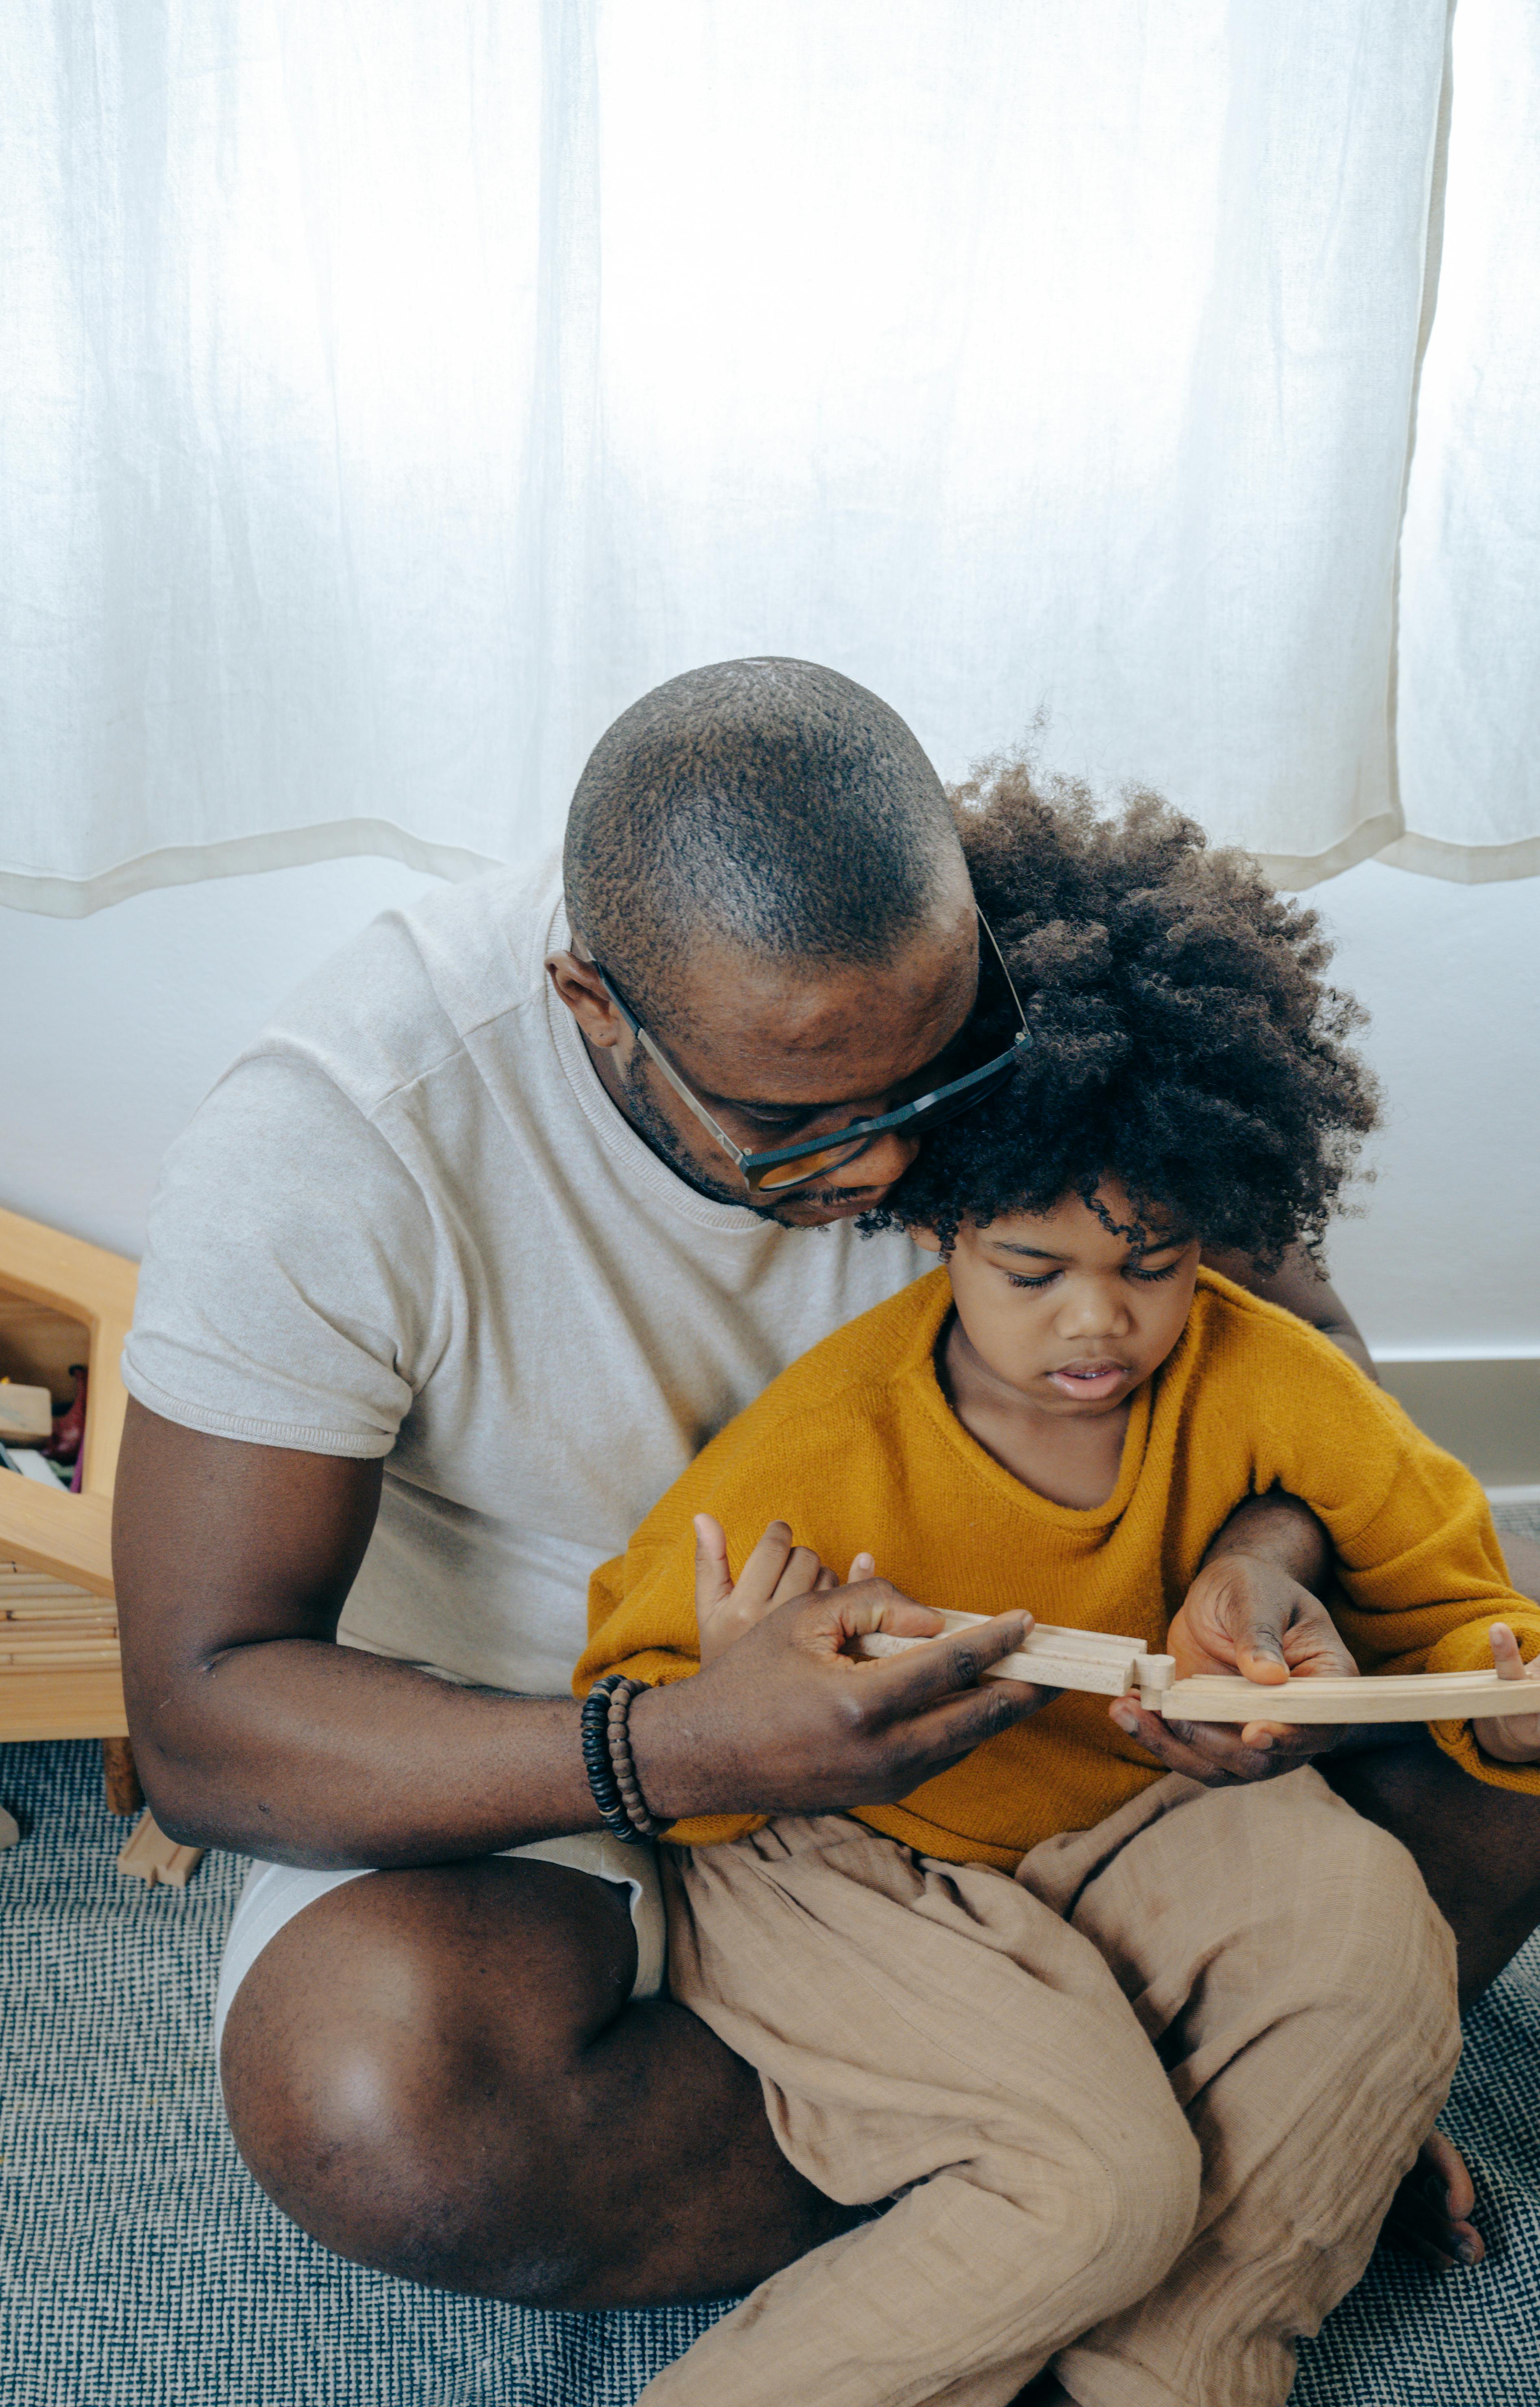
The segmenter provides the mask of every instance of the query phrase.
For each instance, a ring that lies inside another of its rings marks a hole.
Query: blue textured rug
[[[710,2320],[712,2310],[549,2316],[401,2284],[337,2259],[290,2225],[255,2187],[235,2155],[220,2111],[208,2023],[221,1944],[244,1866],[234,1857],[209,1855],[184,1893],[117,1878],[112,1860],[126,1829],[104,1810],[96,1746],[72,1744],[0,1750],[0,1796],[22,1823],[22,1842],[0,1858],[5,2079],[0,2128],[0,2396],[9,2407],[629,2407],[649,2378]],[[1479,2272],[1438,2277],[1384,2253],[1303,2357],[1295,2407],[1536,2407],[1540,2400],[1540,1943],[1533,1943],[1468,2020],[1466,2055],[1446,2122],[1475,2163],[1491,2259]]]

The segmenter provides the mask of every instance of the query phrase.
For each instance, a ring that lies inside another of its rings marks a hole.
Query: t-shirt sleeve
[[[211,1093],[167,1157],[150,1217],[149,1240],[122,1373],[130,1392],[159,1416],[206,1433],[310,1452],[358,1457],[384,1457],[444,1343],[432,1219],[420,1188],[370,1119],[312,1063],[277,1047],[245,1056]]]
[[[1425,1436],[1393,1400],[1322,1340],[1290,1332],[1271,1368],[1275,1395],[1285,1409],[1269,1412],[1271,1433],[1258,1485],[1276,1482],[1309,1503],[1329,1531],[1342,1567],[1348,1602],[1337,1609],[1338,1624],[1363,1670],[1387,1674],[1491,1670],[1490,1627],[1498,1620],[1511,1627],[1526,1661],[1540,1654],[1540,1608],[1513,1589],[1484,1493],[1469,1470]],[[1484,1756],[1470,1721],[1432,1724],[1439,1745],[1483,1783],[1540,1795],[1540,1765],[1508,1765]]]

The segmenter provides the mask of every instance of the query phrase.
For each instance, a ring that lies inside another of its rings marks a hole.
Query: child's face
[[[948,1265],[959,1318],[971,1346],[990,1372],[1040,1409],[1060,1417],[1099,1416],[1114,1410],[1161,1365],[1178,1340],[1193,1298],[1200,1241],[1154,1223],[1143,1254],[1108,1231],[1092,1208],[1073,1195],[1045,1215],[1014,1214],[981,1227],[964,1221]],[[1119,1184],[1104,1180],[1098,1197],[1113,1221],[1130,1225],[1136,1216]],[[938,1252],[935,1237],[916,1230],[917,1242]]]

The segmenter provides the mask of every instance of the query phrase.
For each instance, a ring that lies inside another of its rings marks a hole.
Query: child
[[[896,1802],[838,1816],[677,1823],[667,1865],[672,1991],[761,2071],[774,2129],[789,2158],[832,2197],[887,2209],[769,2280],[649,2387],[649,2401],[1002,2407],[1047,2364],[1081,2407],[1270,2407],[1289,2395],[1294,2347],[1360,2275],[1390,2196],[1442,2104],[1459,2048],[1451,1940],[1407,1854],[1304,1768],[1272,1783],[1212,1787],[1162,1773],[1138,1744],[1130,1703],[1065,1693]],[[694,1516],[741,1566],[772,1512],[826,1565],[867,1548],[889,1582],[926,1604],[1119,1631],[1183,1658],[1182,1602],[1211,1539],[1242,1496],[1280,1485],[1315,1507],[1344,1565],[1343,1637],[1368,1669],[1458,1669],[1540,1653],[1540,1615],[1511,1590],[1479,1488],[1321,1336],[1199,1265],[1201,1246],[1267,1258],[1322,1231],[1374,1104],[1346,1043],[1355,1007],[1323,985],[1316,924],[1149,796],[1110,824],[1074,792],[1045,799],[1008,763],[963,813],[973,876],[1035,1037],[1008,1090],[935,1135],[891,1205],[945,1266],[813,1349],[710,1445],[593,1584],[579,1693],[608,1670],[664,1682],[697,1667]],[[1478,1779],[1540,1786],[1540,1712],[1439,1730],[1437,1741]],[[1301,1671],[1352,1669],[1321,1616],[1285,1639]],[[633,1739],[646,1793],[645,1714]]]

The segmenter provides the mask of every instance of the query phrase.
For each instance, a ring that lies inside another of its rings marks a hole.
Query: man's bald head
[[[833,670],[793,659],[746,659],[697,669],[655,689],[622,714],[597,745],[578,782],[567,828],[563,872],[571,924],[649,1024],[666,1029],[678,1010],[677,974],[688,955],[703,947],[829,962],[884,963],[966,884],[960,848],[941,782],[906,724],[875,695]]]

